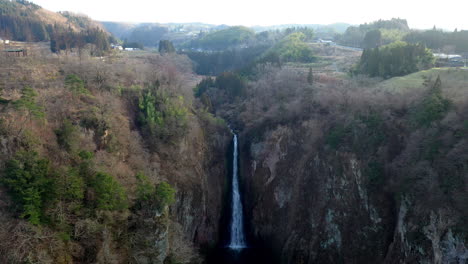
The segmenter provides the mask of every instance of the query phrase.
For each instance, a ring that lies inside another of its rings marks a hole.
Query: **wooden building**
[[[4,52],[6,56],[15,57],[25,57],[29,54],[27,54],[27,50],[23,48],[12,48],[8,49],[5,49]]]

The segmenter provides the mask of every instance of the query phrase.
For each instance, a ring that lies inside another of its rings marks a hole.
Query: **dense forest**
[[[52,29],[45,24],[35,15],[35,11],[40,10],[39,6],[27,1],[14,1],[2,0],[0,3],[0,33],[3,38],[21,41],[45,41],[49,40]]]
[[[93,44],[91,55],[98,56],[103,54],[110,49],[110,39],[107,33],[102,30],[98,28],[92,29],[87,29],[80,32],[75,32],[71,30],[54,30],[51,36],[50,43],[50,48],[53,53],[64,51],[67,53],[73,49],[78,49],[78,54],[84,49],[86,44]]]
[[[419,71],[431,68],[434,65],[435,59],[432,53],[422,44],[410,44],[398,41],[384,46],[369,49],[365,49],[362,54],[361,59],[357,67],[356,72],[366,74],[372,77],[377,77],[377,76],[388,79],[388,78],[407,75]]]
[[[422,31],[413,31],[408,34],[404,37],[404,40],[410,43],[420,43],[424,44],[429,48],[438,51],[449,53],[468,53],[468,30],[462,30],[460,31],[456,30],[452,32],[448,32],[441,30],[435,28],[435,26],[432,30]]]

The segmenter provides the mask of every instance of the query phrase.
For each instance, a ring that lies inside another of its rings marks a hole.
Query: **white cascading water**
[[[242,203],[240,197],[239,185],[238,166],[238,147],[237,136],[238,135],[234,134],[233,141],[234,145],[233,152],[233,165],[232,188],[232,206],[231,229],[231,233],[230,242],[228,248],[235,250],[240,250],[246,247],[246,243],[244,234],[243,217],[243,208]]]

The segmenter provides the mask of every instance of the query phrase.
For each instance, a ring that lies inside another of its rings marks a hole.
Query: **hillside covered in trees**
[[[0,3],[0,33],[3,38],[21,41],[45,41],[51,39],[49,34],[52,29],[47,27],[43,21],[39,17],[36,13],[40,8],[39,6],[27,1],[14,1],[2,0]]]
[[[422,30],[410,29],[408,22],[404,19],[394,19],[389,20],[381,20],[367,24],[362,24],[358,26],[351,26],[342,34],[337,34],[335,37],[337,42],[343,45],[364,48],[374,48],[378,46],[389,44],[396,41],[403,41],[415,44],[423,44],[427,47],[437,52],[454,53],[461,53],[468,52],[468,30],[455,30],[451,32],[434,27],[428,30]]]
[[[296,28],[289,28],[279,31],[265,31],[252,35],[247,42],[227,41],[222,45],[218,44],[221,50],[210,50],[206,51],[202,50],[183,50],[195,63],[195,71],[200,74],[208,75],[221,73],[225,71],[242,70],[246,74],[250,74],[252,69],[258,64],[273,63],[279,65],[290,62],[311,62],[315,60],[312,49],[309,44],[313,39],[314,35],[314,31],[308,28],[300,27]],[[241,39],[245,32],[239,31],[237,27],[233,27],[228,29],[222,30],[220,34],[230,34],[230,38]]]
[[[148,52],[140,56],[124,53],[105,54],[105,60],[75,54],[39,54],[27,57],[0,57],[0,160],[0,263],[151,263],[198,262],[201,258],[199,247],[211,247],[217,240],[226,162],[224,154],[230,139],[228,130],[224,123],[196,105],[191,90],[199,78],[191,72],[191,63],[187,57],[168,52],[164,56]]]
[[[403,36],[410,31],[408,23],[405,19],[393,19],[389,20],[381,20],[367,24],[362,24],[358,26],[352,26],[348,27],[344,34],[337,36],[337,42],[343,45],[355,47],[375,47],[375,44],[382,45],[388,44],[395,41],[402,40]],[[372,37],[376,35],[377,34],[380,36]]]
[[[189,47],[194,48],[210,50],[220,50],[237,46],[242,45],[247,45],[253,40],[255,35],[254,31],[246,27],[238,26],[234,27],[231,27],[203,35],[197,39],[190,42]]]
[[[13,1],[5,0],[0,0],[0,38],[17,41],[37,42],[44,41],[51,41],[51,51],[56,52],[62,50],[68,50],[75,47],[80,48],[89,43],[95,45],[95,50],[97,54],[102,53],[110,48],[109,42],[112,41],[111,37],[100,24],[83,15],[78,15],[68,12],[55,13],[44,9],[34,3],[24,0],[17,0]]]

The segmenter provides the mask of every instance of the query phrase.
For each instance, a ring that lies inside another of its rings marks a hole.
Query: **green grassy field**
[[[435,80],[439,76],[441,77],[443,92],[453,98],[457,98],[459,96],[465,97],[468,90],[468,68],[434,68],[432,69],[418,72],[404,76],[389,79],[382,82],[377,85],[377,89],[387,92],[396,93],[404,93],[416,89],[421,89],[425,86],[423,84],[425,79],[429,78]]]

